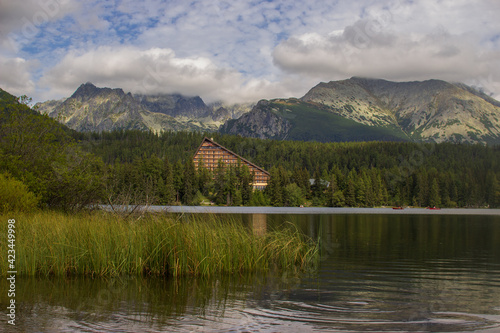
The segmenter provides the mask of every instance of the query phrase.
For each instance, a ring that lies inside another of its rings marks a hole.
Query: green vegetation
[[[196,190],[215,203],[234,205],[257,205],[296,206],[298,202],[309,205],[322,206],[337,206],[370,207],[388,205],[397,205],[455,207],[497,207],[500,203],[500,152],[498,146],[471,145],[446,143],[438,144],[422,144],[407,142],[363,142],[329,143],[265,140],[227,135],[179,132],[157,135],[149,132],[129,131],[119,131],[99,134],[77,134],[84,149],[102,158],[108,166],[114,185],[127,190],[155,188],[146,184],[159,184],[156,191],[149,191],[150,203],[167,204],[177,202],[190,203],[182,200],[186,185],[184,168],[193,155],[205,135],[209,136],[222,145],[269,171],[272,175],[270,186],[263,192],[253,192],[247,201],[228,200],[222,189],[230,187],[229,180],[235,176],[221,173],[213,181],[211,173],[203,169],[195,174]],[[328,186],[312,189],[309,179],[319,179]],[[237,199],[242,182],[231,183],[240,187],[232,192]],[[161,193],[173,193],[178,194],[165,197]]]
[[[17,99],[1,90],[0,95],[0,173],[8,173],[13,178],[25,184],[29,192],[33,192],[38,199],[41,207],[49,207],[67,210],[79,209],[100,199],[102,193],[103,171],[104,164],[93,155],[85,152],[75,145],[72,133],[69,129],[53,120],[30,109],[26,104],[31,101],[24,96]]]
[[[71,131],[49,118],[33,111],[24,104],[25,98],[17,99],[1,91],[0,99],[0,174],[10,174],[9,178],[23,183],[38,200],[38,207],[68,211],[78,211],[93,204],[186,204],[190,205],[210,201],[219,205],[252,205],[295,206],[300,205],[366,207],[400,205],[454,207],[500,207],[500,155],[498,146],[454,144],[420,144],[409,142],[340,142],[330,143],[266,140],[213,133],[183,132],[158,134],[135,130],[94,133],[79,133]],[[209,136],[222,145],[272,173],[271,182],[265,191],[251,191],[250,184],[252,177],[247,168],[241,165],[231,168],[220,167],[212,172],[204,168],[194,169],[192,158],[204,136]],[[274,103],[278,112],[285,113],[293,121],[301,121],[312,129],[321,128],[322,118],[298,102]],[[343,128],[339,122],[339,126],[329,130],[332,136]]]
[[[31,211],[36,210],[38,203],[38,198],[33,193],[29,191],[26,185],[20,181],[12,178],[8,175],[0,174],[0,213],[8,212]]]
[[[254,235],[250,229],[233,220],[214,216],[194,216],[180,221],[172,216],[160,215],[145,215],[136,220],[125,220],[111,213],[95,212],[91,214],[76,214],[68,215],[56,212],[40,212],[29,214],[16,214],[16,268],[20,276],[70,276],[75,275],[94,276],[112,276],[122,274],[135,275],[176,276],[190,275],[211,276],[221,273],[235,274],[246,272],[264,271],[275,268],[286,270],[305,269],[315,264],[318,254],[318,245],[313,243],[290,225],[261,236]],[[7,232],[0,235],[0,251],[7,253]],[[7,260],[0,262],[0,275],[5,276],[9,270]],[[7,222],[12,216],[0,216],[0,228],[7,230]]]
[[[289,120],[295,124],[300,124],[300,126],[293,126],[289,134],[289,139],[294,140],[305,140],[308,138],[320,142],[336,142],[359,141],[377,140],[392,141],[404,141],[408,140],[407,136],[400,130],[395,128],[383,128],[364,125],[337,115],[327,111],[309,106],[305,103],[299,103],[295,105],[287,105],[286,108],[292,110],[293,117]]]

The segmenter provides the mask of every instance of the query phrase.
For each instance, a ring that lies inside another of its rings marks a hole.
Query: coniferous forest
[[[369,142],[361,143],[326,143],[264,140],[211,133],[165,133],[158,135],[150,132],[130,131],[118,131],[109,133],[77,134],[75,138],[84,150],[103,159],[109,173],[108,184],[116,190],[110,191],[115,195],[136,195],[152,198],[159,204],[198,204],[203,200],[213,200],[216,204],[245,205],[296,206],[306,203],[316,206],[351,207],[369,207],[389,205],[413,206],[468,207],[496,207],[500,199],[498,180],[500,163],[500,152],[498,147],[446,143],[438,144]],[[271,173],[271,182],[264,192],[251,192],[245,184],[247,175],[242,168],[229,169],[219,168],[213,174],[206,169],[194,170],[192,158],[204,136],[212,137],[218,143],[267,170]]]
[[[174,204],[195,205],[213,203],[220,205],[241,205],[361,207],[391,206],[496,207],[500,206],[500,154],[499,147],[491,146],[443,143],[360,142],[328,143],[264,140],[212,133],[183,132],[158,134],[136,130],[95,133],[81,133],[75,132],[32,110],[22,102],[3,96],[0,114],[0,182],[19,198],[23,192],[26,206],[50,207],[65,210],[77,210],[92,204],[148,204],[167,205]],[[245,167],[224,168],[222,163],[213,173],[204,168],[195,169],[192,157],[205,135],[232,151],[269,171],[271,175],[270,185],[263,191],[253,191],[250,185],[252,176]],[[3,205],[8,206],[8,200],[4,200]]]

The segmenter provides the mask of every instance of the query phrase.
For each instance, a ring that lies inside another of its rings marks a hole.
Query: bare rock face
[[[193,131],[215,131],[226,121],[251,110],[251,105],[222,105],[222,103],[207,106],[199,96],[189,97],[178,94],[168,94],[146,95],[126,93],[121,89],[99,88],[91,83],[84,83],[66,100],[41,102],[36,105],[38,111],[57,119],[71,128],[78,131],[106,131],[118,129],[127,129],[150,130],[155,132],[184,130]]]
[[[246,113],[238,119],[226,122],[220,129],[222,133],[238,135],[250,137],[277,139],[285,139],[292,126],[290,121],[276,113],[272,112],[269,101],[261,100],[252,110],[251,112]]]

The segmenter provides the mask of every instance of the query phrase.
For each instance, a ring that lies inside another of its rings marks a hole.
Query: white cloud
[[[51,88],[50,94],[52,98],[57,98],[70,95],[81,83],[89,81],[99,86],[116,87],[122,88],[126,91],[151,94],[158,93],[181,93],[187,95],[199,95],[210,101],[221,99],[233,102],[244,100],[253,101],[260,95],[269,98],[274,96],[269,94],[278,93],[279,88],[274,84],[265,80],[255,79],[246,80],[239,72],[233,69],[217,67],[209,58],[201,57],[179,58],[172,49],[153,48],[146,50],[142,50],[132,47],[101,47],[81,54],[74,52],[68,54],[42,77],[40,84]]]
[[[33,39],[40,31],[41,26],[60,19],[68,14],[76,11],[80,6],[73,0],[25,0],[21,1],[15,0],[6,0],[0,2],[0,40],[2,47],[13,51],[17,51],[19,44]]]
[[[34,91],[35,85],[31,77],[31,71],[38,66],[37,61],[28,61],[22,58],[17,57],[15,58],[6,58],[0,55],[0,84],[1,88],[12,94],[17,96],[24,95],[28,95]]]
[[[0,55],[5,59],[24,59],[28,63],[39,60],[40,68],[26,66],[25,87],[34,86],[40,100],[68,96],[83,82],[90,81],[100,86],[121,87],[128,91],[157,92],[179,92],[184,94],[199,95],[208,100],[220,98],[237,100],[299,96],[320,81],[340,79],[356,75],[401,80],[436,78],[457,81],[487,83],[487,90],[499,93],[500,79],[499,52],[500,48],[500,22],[497,18],[500,3],[496,0],[425,0],[303,1],[275,0],[270,1],[180,0],[88,0],[0,0]],[[6,80],[0,71],[0,84]]]
[[[362,19],[347,27],[340,33],[322,34],[312,33],[293,36],[277,46],[273,53],[274,63],[287,72],[328,81],[355,76],[382,78],[399,81],[432,79],[431,78],[462,82],[489,82],[489,90],[498,86],[500,79],[500,50],[487,47],[483,44],[480,32],[464,32],[460,34],[449,33],[444,26],[437,25],[418,30],[412,33],[406,32],[404,23],[394,26],[395,20],[399,21],[403,19],[392,12],[382,16],[373,16]],[[499,90],[491,92],[498,94]]]

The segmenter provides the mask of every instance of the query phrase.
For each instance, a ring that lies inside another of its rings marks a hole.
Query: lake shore
[[[194,213],[217,214],[330,214],[334,215],[345,214],[372,214],[377,215],[390,214],[423,215],[500,215],[500,209],[494,209],[480,208],[476,209],[468,208],[445,208],[437,210],[422,208],[406,208],[401,210],[389,208],[355,208],[333,207],[306,207],[302,208],[298,207],[234,207],[212,206],[143,206],[139,209],[154,212],[177,213]],[[105,210],[110,210],[110,206],[99,206]],[[123,210],[123,207],[118,208]]]
[[[18,276],[71,276],[110,277],[122,275],[174,277],[185,276],[201,276],[206,277],[224,274],[240,275],[246,273],[264,272],[273,269],[294,272],[315,266],[319,253],[318,243],[300,233],[297,228],[290,226],[259,234],[230,216],[202,215],[191,215],[181,221],[173,216],[164,214],[151,214],[127,219],[117,214],[96,211],[91,213],[69,214],[52,211],[41,211],[32,213],[17,213],[15,219],[0,214],[0,227],[7,231],[7,221],[14,221],[15,226],[15,252],[18,262],[5,260],[0,263],[0,276],[6,276],[15,267]],[[8,239],[14,239],[5,233],[0,235],[0,252],[7,253],[13,246],[8,247]]]

